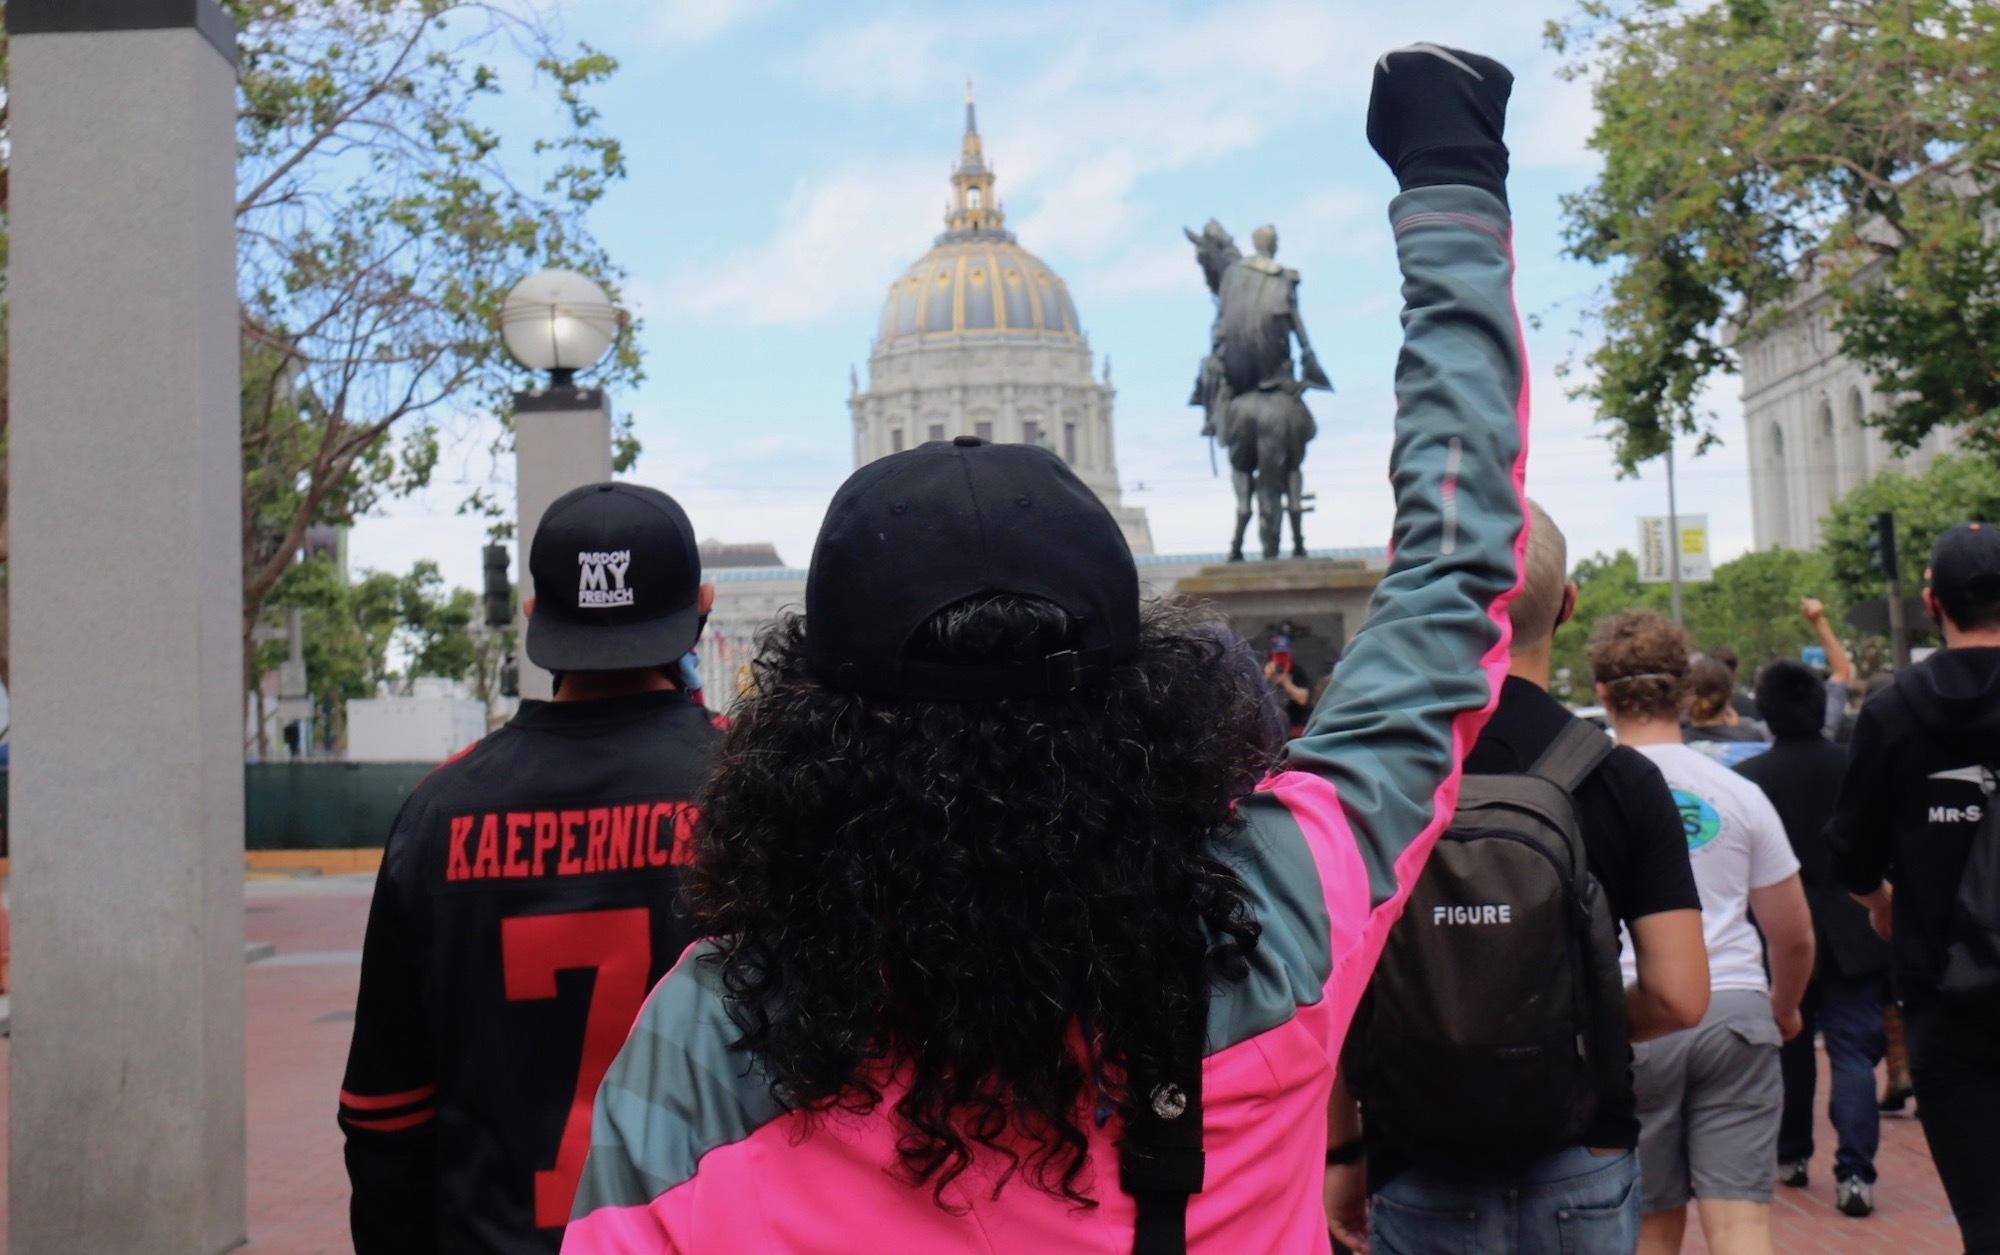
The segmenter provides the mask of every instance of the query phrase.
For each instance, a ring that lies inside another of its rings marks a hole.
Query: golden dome
[[[953,335],[1055,338],[1067,341],[1081,340],[1075,310],[1063,281],[1004,229],[1004,212],[993,192],[994,172],[986,165],[969,84],[960,160],[952,175],[953,200],[946,216],[947,230],[936,239],[935,246],[892,283],[881,317],[878,348],[897,340]]]
[[[1002,232],[946,236],[891,285],[881,320],[880,341],[943,335],[986,335],[1056,337],[1066,340],[1080,339],[1075,311],[1064,282],[1041,261]]]

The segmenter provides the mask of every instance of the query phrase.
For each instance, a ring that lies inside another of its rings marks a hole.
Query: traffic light
[[[484,613],[486,625],[491,628],[505,628],[513,623],[512,589],[508,576],[510,557],[506,545],[490,544],[484,548]]]
[[[1878,512],[1871,517],[1867,537],[1869,567],[1872,573],[1887,580],[1895,580],[1898,575],[1894,520],[1893,512]]]

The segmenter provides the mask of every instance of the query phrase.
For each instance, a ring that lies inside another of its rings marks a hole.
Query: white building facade
[[[965,131],[943,235],[890,286],[870,356],[866,389],[854,380],[849,399],[856,467],[921,443],[971,435],[994,441],[1037,444],[1058,453],[1111,510],[1136,555],[1152,553],[1150,530],[1143,509],[1122,505],[1116,465],[1112,388],[1107,364],[1101,377],[1094,372],[1093,356],[1065,284],[1047,265],[1019,245],[1007,229],[968,98]]]
[[[1937,455],[1957,447],[1956,433],[1938,429],[1908,454],[1896,454],[1879,432],[1864,423],[1885,404],[1863,368],[1842,355],[1827,296],[1815,285],[1795,302],[1784,320],[1759,337],[1738,341],[1745,432],[1750,470],[1755,547],[1809,549],[1821,544],[1825,519],[1834,500],[1868,481],[1878,471],[1893,466],[1917,475],[1926,470]]]

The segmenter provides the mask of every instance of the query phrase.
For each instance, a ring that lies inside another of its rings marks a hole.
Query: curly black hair
[[[1020,1171],[1038,1188],[1087,1208],[1085,1119],[1131,1105],[1119,1081],[1130,1071],[1167,1076],[1188,1065],[1179,1030],[1205,981],[1240,980],[1259,935],[1241,880],[1215,850],[1238,826],[1231,807],[1275,762],[1262,687],[1246,648],[1187,608],[1152,602],[1143,613],[1140,649],[1103,683],[1066,695],[979,702],[868,699],[825,687],[807,672],[804,621],[793,615],[764,632],[751,691],[737,710],[717,770],[703,792],[688,891],[697,928],[713,937],[742,1051],[754,1057],[782,1105],[809,1113],[875,1110],[890,1075],[907,1087],[892,1105],[901,1173],[947,1207],[944,1191],[982,1148],[1006,1159],[995,1193]],[[1007,662],[1073,646],[1070,616],[1043,600],[988,595],[947,608],[919,630],[912,657]]]

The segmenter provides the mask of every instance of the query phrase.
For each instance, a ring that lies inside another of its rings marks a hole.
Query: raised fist
[[[1403,191],[1448,184],[1468,185],[1487,190],[1505,203],[1509,153],[1503,140],[1506,109],[1514,76],[1501,63],[1480,55],[1422,43],[1385,54],[1376,64],[1367,122],[1368,140],[1394,172]]]

